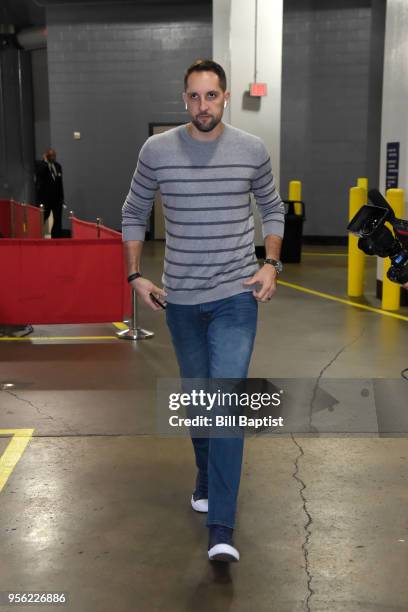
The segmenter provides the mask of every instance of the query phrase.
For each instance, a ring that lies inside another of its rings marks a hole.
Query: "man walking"
[[[56,160],[56,151],[50,147],[43,156],[42,160],[38,165],[36,177],[37,203],[44,205],[44,219],[46,222],[52,210],[53,216],[53,224],[51,232],[51,238],[62,238],[62,208],[64,200],[64,195],[62,173],[62,167]]]
[[[268,302],[276,291],[276,275],[282,268],[279,258],[284,225],[283,204],[276,190],[268,153],[261,139],[222,122],[223,113],[230,97],[223,68],[211,60],[197,60],[185,72],[183,100],[191,122],[149,138],[141,149],[138,162],[122,212],[122,230],[130,283],[142,300],[154,310],[161,310],[149,294],[167,302],[166,315],[182,378],[220,379],[246,378],[256,333],[258,302]],[[198,512],[208,512],[209,541],[208,554],[210,560],[239,561],[239,553],[232,542],[243,452],[243,436],[231,437],[192,437],[198,474],[190,505]],[[166,241],[162,289],[141,275],[140,262],[146,223],[152,207],[155,191],[160,188],[166,226]],[[254,223],[250,205],[250,191],[254,195],[261,218],[266,251],[265,264],[259,269],[254,248]]]

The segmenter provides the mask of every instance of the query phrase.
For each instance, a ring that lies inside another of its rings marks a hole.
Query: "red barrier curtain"
[[[115,238],[121,240],[122,238],[122,234],[106,226],[91,222],[81,220],[73,216],[71,218],[72,238],[77,239],[87,239],[91,238],[110,239]]]
[[[2,239],[0,243],[0,277],[1,281],[0,302],[0,324],[49,324],[121,321],[130,311],[130,292],[127,282],[121,241],[115,239],[97,240],[74,240],[66,239],[32,240]]]
[[[71,217],[71,237],[75,239],[93,239],[97,238],[97,228],[96,223],[84,221],[79,219],[75,217]]]
[[[0,232],[2,236],[6,238],[11,236],[11,200],[0,200]]]
[[[30,238],[42,238],[42,220],[40,208],[32,205],[19,203],[12,200],[0,200],[0,232],[3,237]],[[14,225],[14,236],[12,235]]]
[[[42,238],[42,220],[41,209],[32,205],[26,204],[25,206],[26,210],[27,228],[26,233],[26,237],[34,239],[37,238],[39,239]]]
[[[116,238],[117,239],[122,240],[122,235],[121,233],[114,230],[103,225],[99,225],[99,235],[100,239],[112,238]]]
[[[17,202],[13,202],[12,204],[14,208],[14,238],[24,238],[26,235],[26,218],[25,205]]]

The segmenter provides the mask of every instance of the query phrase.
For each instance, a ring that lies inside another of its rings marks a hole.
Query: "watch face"
[[[281,273],[283,269],[283,266],[281,261],[279,260],[269,259],[265,259],[265,263],[272,265],[276,269],[277,273]]]

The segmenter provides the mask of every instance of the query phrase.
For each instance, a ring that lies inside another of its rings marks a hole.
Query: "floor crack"
[[[9,389],[2,389],[3,392],[7,393],[15,398],[19,401],[23,402],[35,409],[38,415],[55,422],[57,420],[53,416],[48,414],[41,410],[41,408],[33,403],[29,400],[19,396],[18,394],[14,392]],[[62,424],[65,427],[72,433],[76,433],[74,429],[63,420],[61,416],[58,419]]]
[[[302,509],[305,515],[306,519],[304,526],[305,538],[302,544],[302,549],[304,560],[304,567],[306,575],[308,592],[306,597],[304,600],[304,610],[307,612],[311,612],[310,601],[315,592],[312,587],[313,576],[310,568],[309,555],[309,544],[312,533],[311,528],[313,521],[312,517],[308,509],[306,496],[305,495],[306,485],[300,476],[299,463],[300,459],[305,455],[304,451],[302,447],[297,441],[291,432],[291,437],[293,442],[299,451],[299,453],[294,462],[295,470],[292,475],[292,476],[300,486],[299,493],[302,503]]]
[[[305,493],[307,487],[305,482],[300,476],[300,461],[305,454],[301,445],[296,439],[292,432],[291,438],[299,452],[294,462],[295,470],[292,475],[293,479],[299,484],[299,493],[302,504],[302,509],[306,518],[304,526],[305,537],[302,545],[302,549],[304,560],[304,567],[306,575],[308,592],[304,602],[304,611],[311,612],[311,600],[315,592],[312,587],[313,575],[311,571],[309,557],[309,547],[312,531],[313,520],[308,507],[307,499]],[[320,371],[314,386],[310,403],[309,422],[309,432],[313,431],[312,424],[313,409],[320,382],[324,374],[347,348],[351,346],[359,340],[364,333],[364,327],[360,334],[351,341],[340,348],[334,356]]]
[[[344,351],[348,348],[354,344],[361,338],[364,333],[365,329],[363,328],[360,334],[356,337],[350,342],[341,347],[334,356],[320,371],[313,388],[312,395],[310,403],[309,420],[309,432],[314,431],[312,424],[313,412],[317,394],[319,388],[319,384],[324,374],[335,362]]]

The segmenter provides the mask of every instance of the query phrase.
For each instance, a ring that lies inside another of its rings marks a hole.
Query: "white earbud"
[[[185,106],[185,110],[189,109],[188,108],[186,103]]]
[[[227,106],[227,101],[224,101],[224,110]]]

